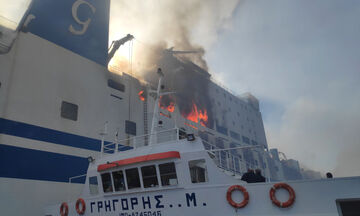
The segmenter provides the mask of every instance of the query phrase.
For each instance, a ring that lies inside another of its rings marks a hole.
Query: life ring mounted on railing
[[[228,202],[232,207],[237,208],[242,208],[246,206],[248,204],[249,200],[249,195],[246,189],[243,187],[239,185],[232,185],[232,186],[228,188],[226,197]],[[232,198],[232,192],[236,190],[238,190],[242,192],[244,197],[243,201],[239,203],[236,203]]]
[[[76,203],[76,210],[79,215],[83,215],[85,213],[86,209],[86,205],[84,199],[80,198],[79,198]],[[80,209],[80,205],[81,203],[81,207]]]
[[[68,204],[65,202],[63,202],[60,207],[60,215],[63,216],[68,216],[68,209],[69,211]]]
[[[269,193],[270,197],[270,198],[275,205],[281,208],[286,208],[292,206],[295,201],[295,192],[292,187],[285,183],[278,183],[272,186],[274,187],[271,188]],[[289,199],[285,202],[281,202],[278,200],[277,199],[275,195],[276,190],[280,188],[282,188],[288,191],[289,195]]]

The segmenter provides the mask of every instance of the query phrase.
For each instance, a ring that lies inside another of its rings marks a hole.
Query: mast
[[[162,80],[164,76],[163,71],[162,73],[161,68],[158,68],[157,75],[158,73],[159,78],[157,90],[155,94],[154,112],[153,113],[152,123],[150,137],[150,141],[149,145],[152,145],[156,143],[157,141],[155,133],[155,127],[159,120],[159,109],[158,105],[159,101],[161,88]]]

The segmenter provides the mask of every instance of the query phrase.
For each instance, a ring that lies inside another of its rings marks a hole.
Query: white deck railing
[[[175,141],[179,140],[179,130],[176,128],[172,129],[157,132],[152,134],[148,134],[144,135],[131,137],[127,139],[119,140],[111,143],[105,144],[102,148],[102,154],[108,154],[117,153],[117,152],[132,148],[132,149],[136,149],[136,148],[150,145],[154,145],[171,141]]]
[[[233,173],[233,175],[242,175],[249,168],[255,169],[260,167],[253,164],[249,163],[243,158],[236,154],[236,150],[246,149],[253,148],[258,148],[262,146],[242,146],[231,148],[224,149],[220,148],[215,145],[208,142],[204,140],[202,140],[206,151],[208,152],[218,167],[226,171]],[[102,148],[102,154],[111,154],[130,149],[134,149],[145,146],[151,145],[155,145],[172,141],[179,141],[181,134],[179,133],[179,129],[175,128],[171,129],[157,132],[153,134],[148,134],[139,136],[135,136],[130,138],[116,141],[111,143],[105,144]],[[247,167],[242,167],[245,165]]]
[[[243,149],[256,148],[261,148],[261,146],[242,146],[231,148],[222,149],[204,140],[202,140],[205,145],[204,146],[207,151],[211,156],[217,166],[222,169],[229,172],[233,173],[233,175],[242,175],[247,170],[246,168],[253,168],[251,169],[260,168],[253,164],[249,163],[244,159],[240,157],[239,156],[239,155],[234,153],[234,151]],[[247,166],[245,168],[245,169],[241,166],[243,165]]]

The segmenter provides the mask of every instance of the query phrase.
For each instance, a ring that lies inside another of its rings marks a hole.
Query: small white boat
[[[62,215],[94,215],[141,216],[212,215],[359,215],[360,212],[349,214],[342,214],[346,207],[359,210],[360,202],[360,177],[299,181],[295,181],[283,183],[276,182],[256,183],[250,184],[237,179],[225,171],[217,167],[212,158],[213,153],[204,149],[201,139],[188,134],[187,138],[180,139],[179,130],[174,129],[155,134],[161,140],[155,145],[140,147],[125,151],[116,150],[113,154],[107,154],[91,162],[86,175],[87,179],[82,193],[77,200],[64,202],[46,208],[45,215],[49,216]],[[137,143],[150,137],[142,136],[127,141]]]
[[[229,151],[229,149],[218,149],[206,150],[202,140],[193,134],[187,134],[176,128],[175,129],[158,132],[121,141],[114,143],[103,145],[101,158],[89,158],[90,162],[83,191],[76,200],[71,201],[65,200],[61,203],[46,207],[44,216],[91,215],[126,216],[197,216],[204,215],[208,216],[231,215],[360,215],[360,177],[343,178],[281,182],[247,183],[241,180],[234,174],[219,167],[215,161],[217,151]],[[157,92],[157,98],[165,93],[160,93],[161,75]],[[132,148],[122,152],[122,146],[132,146]],[[153,128],[158,118],[154,117]],[[150,141],[150,145],[144,145]]]

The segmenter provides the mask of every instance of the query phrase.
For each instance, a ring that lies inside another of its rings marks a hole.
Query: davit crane
[[[129,41],[135,38],[134,37],[134,36],[130,34],[127,34],[125,37],[118,40],[113,41],[110,47],[108,52],[108,56],[107,63],[111,62],[110,61],[113,57],[115,53],[119,48],[120,46]]]

